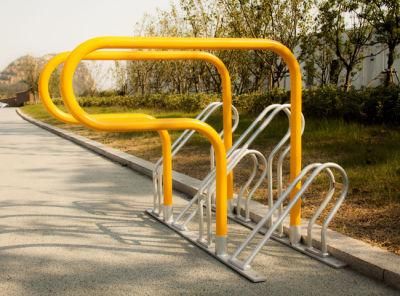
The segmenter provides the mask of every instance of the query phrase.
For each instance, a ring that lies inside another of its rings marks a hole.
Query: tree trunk
[[[340,69],[339,61],[337,60],[332,60],[331,64],[330,62],[329,77],[329,83],[334,85],[337,86],[338,84],[339,79]]]
[[[346,71],[345,82],[343,86],[345,92],[349,91],[350,89],[351,84],[350,81],[350,77],[352,69],[352,67],[346,67]]]
[[[32,91],[34,100],[34,104],[38,104],[39,100],[38,99],[38,94],[34,91]]]
[[[395,46],[391,44],[388,44],[388,50],[389,50],[388,54],[388,58],[386,75],[385,82],[385,86],[388,86],[393,83],[393,66],[394,60]]]

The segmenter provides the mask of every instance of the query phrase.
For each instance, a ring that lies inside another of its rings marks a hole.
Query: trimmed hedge
[[[400,87],[395,86],[387,87],[370,88],[361,90],[352,90],[345,92],[334,87],[327,87],[303,90],[303,112],[306,117],[331,118],[341,118],[347,121],[356,121],[366,123],[400,125]],[[120,106],[128,108],[150,108],[168,110],[179,110],[187,112],[197,111],[203,108],[211,102],[220,100],[220,94],[211,94],[201,93],[197,94],[191,93],[182,95],[176,94],[155,94],[139,96],[84,97],[79,99],[81,106],[85,107],[94,106],[103,107],[116,106]],[[267,106],[274,103],[284,103],[290,101],[290,92],[277,89],[266,93],[256,93],[239,95],[233,97],[233,104],[242,112],[257,114]],[[62,104],[61,99],[56,99],[55,104]]]
[[[326,117],[342,118],[346,120],[357,121],[365,123],[400,125],[400,87],[396,86],[385,87],[369,88],[361,90],[352,90],[348,92],[330,88],[324,88],[316,90],[305,91],[303,101],[305,114]]]
[[[141,96],[122,96],[100,97],[83,97],[79,98],[80,105],[84,107],[103,107],[118,106],[137,109],[140,108],[145,108],[169,110],[181,110],[187,112],[193,112],[202,109],[211,102],[220,100],[220,96],[217,94],[208,94],[200,93],[198,94],[189,94],[185,95],[169,94],[156,94]],[[63,104],[62,99],[55,99],[54,104]]]

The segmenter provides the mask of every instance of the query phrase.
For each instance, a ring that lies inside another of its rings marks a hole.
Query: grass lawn
[[[348,197],[331,224],[330,228],[389,250],[400,255],[400,129],[387,127],[379,125],[369,126],[337,120],[314,119],[306,118],[306,128],[303,137],[303,166],[313,162],[336,162],[347,171],[350,181],[350,191]],[[160,157],[161,151],[157,133],[153,132],[141,133],[117,133],[95,132],[79,126],[66,125],[52,118],[41,105],[31,105],[21,108],[24,112],[35,118],[62,128],[70,130],[87,137],[134,155],[154,162]],[[209,170],[209,143],[197,133],[189,143],[174,159],[174,169],[197,178],[203,178]],[[272,148],[287,130],[287,120],[282,117],[272,123],[254,145],[254,148],[266,153]],[[154,110],[135,110],[118,107],[87,107],[86,110],[91,113],[118,112],[144,112],[160,118],[165,117],[195,117],[195,113],[185,113]],[[322,178],[309,191],[303,204],[304,217],[310,217],[323,198],[327,182]],[[241,114],[239,127],[235,133],[235,139],[249,126],[255,116]],[[245,163],[235,170],[235,179],[239,185],[249,173]],[[266,199],[265,183],[255,196],[263,203]],[[220,129],[220,116],[215,115],[208,121],[215,127]],[[178,136],[180,132],[171,132],[173,140]]]

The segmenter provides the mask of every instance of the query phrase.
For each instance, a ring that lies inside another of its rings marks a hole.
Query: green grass
[[[306,126],[303,138],[303,166],[313,162],[336,162],[346,170],[350,180],[350,191],[345,203],[335,219],[332,227],[339,231],[381,246],[400,254],[400,195],[400,129],[381,125],[364,125],[357,123],[349,123],[342,120],[306,118]],[[50,117],[41,105],[30,105],[22,108],[24,112],[38,119],[63,128],[70,129],[83,135],[125,151],[153,161],[159,157],[160,151],[157,134],[153,132],[141,133],[101,133],[89,131],[83,127],[66,125]],[[209,143],[197,133],[186,150],[186,158],[177,159],[178,165],[178,170],[200,178],[208,171],[208,162],[207,158]],[[270,126],[254,144],[255,148],[261,151],[266,151],[281,138],[288,128],[287,119],[282,116],[272,122]],[[147,113],[159,118],[176,117],[195,117],[197,113],[189,113],[149,109],[133,109],[118,107],[84,107],[90,113],[135,112]],[[233,137],[237,138],[254,120],[254,116],[246,114],[241,114],[239,126]],[[306,201],[305,215],[309,216],[311,209],[317,205],[321,198],[314,198]],[[208,122],[218,130],[222,129],[220,115],[214,115]],[[171,132],[173,140],[180,132]],[[323,187],[324,182],[318,182],[317,187]],[[192,174],[195,165],[197,175]]]
[[[309,118],[306,122],[305,132],[303,136],[303,150],[304,164],[317,161],[322,162],[331,161],[336,162],[345,168],[351,180],[351,190],[367,193],[371,201],[388,200],[400,202],[400,128],[390,128],[380,125],[367,126],[356,123],[347,123],[341,120],[329,119],[320,120]],[[186,117],[191,118],[195,117],[197,113],[189,113],[173,111],[165,111],[146,109],[128,109],[130,108],[114,107],[86,107],[85,109],[90,113],[136,112],[149,114],[158,118],[166,118],[171,117],[182,118]],[[276,142],[287,131],[287,120],[282,117],[278,120],[273,121],[263,137],[259,137],[254,146],[261,146]],[[40,120],[59,126],[66,126],[50,116],[41,105],[30,105],[23,107],[23,111]],[[251,123],[255,117],[241,113],[239,126],[233,137],[238,138]],[[144,133],[126,132],[128,133],[107,133],[108,137],[126,139],[156,134],[152,132]],[[222,129],[220,116],[216,115],[211,117],[208,122],[218,130]],[[204,146],[208,146],[208,142],[197,133],[192,140],[193,144]],[[178,136],[180,132],[172,132],[173,139]],[[75,126],[74,130],[81,130],[85,128]]]

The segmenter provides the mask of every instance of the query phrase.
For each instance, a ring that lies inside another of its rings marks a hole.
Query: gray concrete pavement
[[[257,258],[254,267],[266,274],[268,281],[258,284],[252,284],[143,213],[152,203],[150,180],[24,121],[16,115],[14,109],[0,109],[0,295],[177,295],[181,294],[216,295],[399,295],[397,291],[347,269],[335,270],[276,243],[269,243]],[[231,223],[231,247],[245,235],[246,230]],[[179,206],[186,202],[176,194],[175,201]]]

